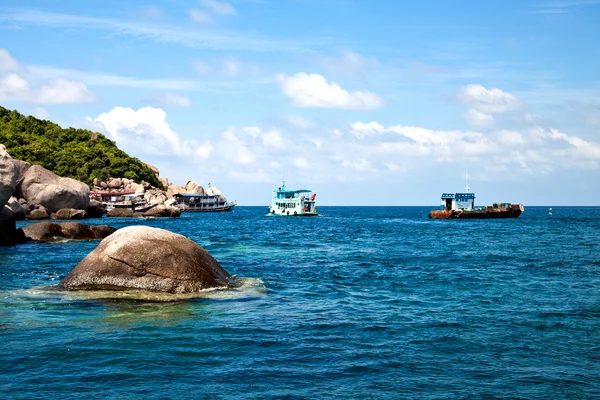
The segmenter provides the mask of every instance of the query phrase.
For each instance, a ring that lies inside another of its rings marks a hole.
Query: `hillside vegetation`
[[[153,171],[137,158],[130,157],[102,134],[83,129],[63,128],[49,121],[42,120],[0,107],[0,143],[5,145],[12,158],[22,160],[34,164],[39,164],[60,176],[73,178],[89,184],[96,178],[105,182],[108,177],[125,177],[139,182],[143,180],[156,187],[163,188]]]

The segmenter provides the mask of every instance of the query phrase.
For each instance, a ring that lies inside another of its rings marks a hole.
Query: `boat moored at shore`
[[[228,201],[220,191],[209,183],[207,188],[203,194],[193,194],[187,193],[173,195],[177,202],[175,205],[179,208],[181,212],[227,212],[232,211],[237,204],[237,201]]]
[[[283,216],[317,216],[318,214],[316,208],[316,194],[311,190],[306,189],[294,190],[287,190],[285,187],[285,180],[281,187],[273,191],[272,203],[269,207],[269,214]]]
[[[136,212],[145,212],[156,206],[145,201],[143,193],[138,195],[134,192],[123,192],[101,191],[90,191],[90,199],[100,201],[105,209],[106,212],[116,208],[129,209]]]

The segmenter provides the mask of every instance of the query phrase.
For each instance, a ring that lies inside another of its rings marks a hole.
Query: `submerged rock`
[[[105,225],[86,225],[76,222],[63,222],[59,223],[49,222],[42,222],[24,226],[22,230],[25,236],[31,240],[48,242],[66,239],[83,240],[92,240],[105,238],[117,230],[116,229]]]
[[[193,293],[209,288],[227,286],[230,276],[208,252],[191,240],[183,236],[161,229],[144,226],[131,226],[120,229],[105,239],[64,278],[59,287],[72,290],[123,290],[132,289],[176,293]]]

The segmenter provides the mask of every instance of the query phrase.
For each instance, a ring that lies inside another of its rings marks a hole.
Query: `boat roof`
[[[473,193],[443,193],[441,197],[442,199],[455,198],[475,198],[475,194]]]
[[[90,191],[90,194],[93,195],[119,195],[117,196],[124,195],[128,195],[136,193],[132,191],[128,192],[121,192],[103,191]]]
[[[194,197],[203,196],[214,197],[218,197],[221,195],[216,195],[200,194],[196,194],[185,193],[181,194],[175,194],[172,196],[177,197]]]
[[[310,193],[313,191],[311,190],[306,189],[294,190],[287,190],[275,189],[277,190],[273,190],[273,192],[280,193],[287,193],[291,194],[296,193]]]

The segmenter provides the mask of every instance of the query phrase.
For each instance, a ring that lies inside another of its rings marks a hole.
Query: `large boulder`
[[[101,218],[106,211],[106,207],[103,204],[103,203],[97,200],[90,200],[90,202],[87,210],[87,214],[88,218]]]
[[[16,169],[17,177],[17,187],[20,185],[24,178],[27,171],[31,166],[31,164],[27,162],[19,160],[14,160],[13,158],[13,162]]]
[[[17,177],[18,171],[11,157],[7,151],[4,145],[0,144],[0,208],[4,206],[13,195],[17,185]]]
[[[60,223],[48,222],[41,222],[24,226],[22,230],[26,237],[32,240],[49,242],[67,239],[82,240],[95,240],[105,238],[117,230],[107,225],[86,225],[76,222],[64,222]]]
[[[24,220],[26,216],[26,211],[24,207],[22,205],[15,197],[11,197],[8,201],[6,205],[6,207],[10,209],[13,214],[14,219],[17,220]]]
[[[62,208],[87,209],[89,204],[89,187],[82,182],[69,178],[63,178],[44,168],[39,165],[32,165],[25,174],[23,180],[18,189],[19,196],[25,199],[28,204],[32,204],[41,205],[51,212],[55,212]]]
[[[38,206],[40,207],[34,209],[30,211],[26,218],[30,220],[37,220],[50,219],[50,215],[47,210],[42,206]]]
[[[147,203],[154,205],[163,204],[167,199],[167,195],[162,190],[158,189],[150,189],[152,190],[147,190],[144,195],[144,199],[145,199]]]
[[[192,181],[187,181],[184,187],[185,191],[185,193],[192,194],[198,194],[203,195],[205,194],[205,190],[203,187],[196,183]]]
[[[186,193],[186,189],[182,186],[174,184],[168,186],[168,189],[166,193],[167,197],[170,199],[174,197],[174,195]]]
[[[64,220],[79,219],[83,219],[87,218],[87,212],[84,210],[70,209],[64,208],[66,209],[61,209],[51,215],[52,220],[53,219]]]
[[[166,206],[162,204],[157,206],[156,206],[145,212],[143,214],[144,217],[180,217],[180,210],[178,207],[170,206]]]
[[[152,165],[148,164],[145,165],[149,168],[155,173],[156,177],[159,177],[160,173],[159,175],[159,169],[156,167]]]
[[[133,209],[127,208],[113,208],[106,213],[107,217],[128,217],[141,216],[141,213],[134,213]]]
[[[13,245],[25,241],[21,231],[16,229],[16,217],[11,207],[14,205],[11,201],[11,206],[6,206],[16,189],[17,177],[18,171],[11,157],[7,151],[4,145],[0,144],[0,246]]]
[[[228,286],[230,276],[209,253],[197,244],[186,237],[161,229],[144,226],[130,226],[118,230],[105,239],[66,276],[59,286],[71,290],[125,290],[130,289],[177,293],[194,293],[205,289]]]

